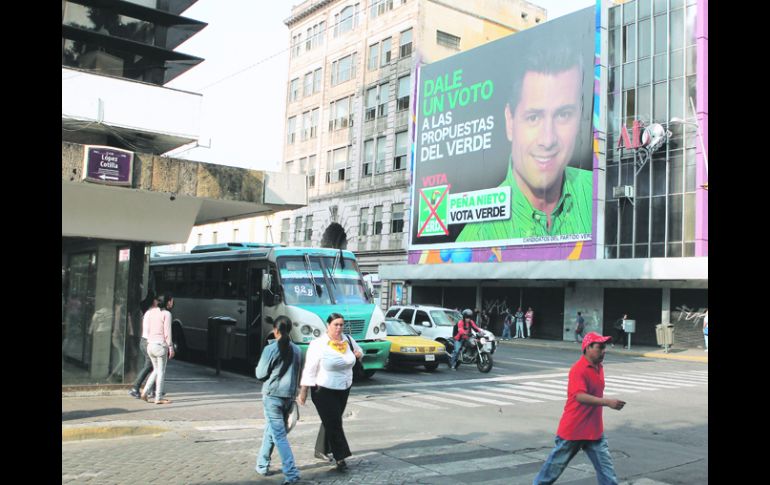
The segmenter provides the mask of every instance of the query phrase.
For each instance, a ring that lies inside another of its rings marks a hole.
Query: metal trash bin
[[[657,344],[664,347],[666,354],[669,348],[674,344],[674,324],[657,324],[656,327],[656,336]]]
[[[228,359],[231,355],[230,334],[236,324],[236,320],[232,318],[223,316],[208,317],[207,350],[207,355],[210,362],[216,369],[216,375],[220,375],[221,365],[221,359]]]

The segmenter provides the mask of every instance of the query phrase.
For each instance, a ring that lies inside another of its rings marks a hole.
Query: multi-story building
[[[259,240],[309,246],[344,244],[356,253],[363,273],[375,273],[379,264],[406,262],[407,235],[411,175],[410,159],[416,67],[437,60],[539,24],[546,20],[546,10],[525,1],[511,0],[492,2],[480,0],[308,0],[292,8],[291,15],[285,22],[289,30],[290,57],[287,87],[283,172],[307,175],[309,203],[305,208],[272,216],[268,220],[225,223],[196,228],[190,236],[187,247],[198,243],[224,239]]]
[[[384,305],[399,303],[397,295],[410,302],[485,309],[494,315],[493,324],[499,325],[501,310],[522,306],[535,308],[535,336],[568,340],[574,337],[575,314],[581,310],[590,329],[613,334],[613,323],[625,313],[637,322],[633,342],[656,344],[655,324],[674,324],[677,344],[692,347],[703,346],[702,319],[708,300],[708,30],[708,0],[634,0],[623,2],[601,2],[599,17],[593,11],[563,19],[566,25],[581,22],[593,42],[587,42],[598,63],[591,134],[586,138],[592,142],[593,214],[591,234],[574,244],[542,244],[534,240],[511,244],[468,244],[451,241],[441,249],[421,249],[413,244],[407,265],[382,266]],[[521,38],[549,28],[550,23],[521,34]],[[602,19],[599,28],[593,25],[595,18]],[[537,39],[547,44],[548,36]]]
[[[193,225],[299,207],[305,203],[304,176],[268,173],[165,157],[161,154],[198,139],[202,95],[163,87],[167,82],[204,60],[173,49],[205,27],[205,23],[180,16],[195,0],[151,0],[115,1],[62,0],[62,384],[118,384],[130,382],[143,358],[138,348],[141,331],[140,301],[147,295],[149,245],[185,242]]]

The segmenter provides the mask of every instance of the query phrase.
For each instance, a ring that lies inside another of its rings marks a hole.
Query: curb
[[[648,358],[676,360],[703,363],[708,363],[708,356],[697,356],[677,355],[658,352],[659,351],[645,352],[638,351],[624,352],[618,351],[608,348],[606,352],[608,354],[642,357]],[[565,350],[571,350],[564,346],[545,343],[530,342],[524,343],[515,343],[507,341],[499,341],[499,344],[503,344],[512,347],[532,347]]]
[[[129,436],[152,435],[158,435],[170,431],[170,429],[157,426],[89,426],[85,427],[72,427],[62,428],[62,442],[69,441],[80,441],[94,439],[109,439]]]

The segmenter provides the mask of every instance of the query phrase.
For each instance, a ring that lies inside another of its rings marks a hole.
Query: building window
[[[382,136],[377,138],[376,156],[375,167],[375,173],[379,174],[385,171],[385,161],[386,141],[386,137]]]
[[[308,214],[305,218],[305,241],[309,241],[308,242],[312,240],[313,226],[313,216]]]
[[[397,110],[400,111],[407,110],[409,107],[410,93],[410,75],[408,75],[398,79],[397,104]]]
[[[201,245],[203,241],[203,235],[202,233],[198,233],[197,238],[197,245]]]
[[[335,205],[330,207],[330,211],[331,221],[334,222],[338,222],[338,206]]]
[[[296,137],[296,116],[288,118],[287,133],[287,144],[294,144]]]
[[[365,106],[365,121],[370,121],[375,119],[376,115],[377,93],[378,86],[374,86],[376,87],[369,88],[366,93]]]
[[[286,218],[281,220],[281,227],[280,242],[283,244],[287,244],[289,240],[289,229],[290,219]]]
[[[378,108],[378,117],[383,117],[387,116],[388,112],[388,104],[390,93],[390,85],[387,83],[379,86],[378,101],[379,101]]]
[[[304,75],[303,90],[303,96],[305,97],[309,96],[313,94],[313,72],[309,72]]]
[[[320,114],[320,108],[316,108],[311,111],[310,131],[309,138],[316,138],[318,131],[319,120]]]
[[[302,219],[301,215],[295,218],[295,243],[297,243],[303,240]]]
[[[331,75],[331,83],[333,87],[341,83],[349,80],[355,76],[355,67],[356,53],[353,53],[340,59],[332,62]]]
[[[436,32],[436,40],[437,44],[453,49],[458,50],[460,49],[460,37],[438,30]]]
[[[370,46],[369,47],[368,70],[371,71],[378,69],[379,63],[379,42]]]
[[[382,206],[374,206],[374,218],[373,223],[374,231],[374,235],[378,235],[382,234]]]
[[[374,140],[372,139],[364,142],[364,155],[363,172],[363,176],[369,176],[373,174],[374,158]]]
[[[324,37],[325,33],[325,22],[321,20],[321,22],[313,26],[308,28],[306,32],[306,41],[305,50],[308,51],[313,49],[323,44]]]
[[[218,240],[218,233],[217,231],[213,231],[212,234],[212,244],[217,244]]]
[[[393,167],[393,171],[400,170],[404,170],[406,166],[408,150],[408,133],[405,131],[396,134],[396,143],[394,160]]]
[[[381,67],[383,67],[389,64],[391,60],[392,39],[390,37],[383,40],[382,42]]]
[[[351,5],[344,8],[339,13],[334,15],[335,24],[334,33],[334,37],[337,37],[352,30],[357,26],[359,10],[359,4]]]
[[[301,51],[302,41],[302,35],[303,34],[299,33],[292,37],[291,53],[291,57],[294,58],[299,56]]]
[[[340,130],[352,126],[353,122],[351,110],[353,100],[353,96],[349,96],[330,103],[329,131]]]
[[[293,169],[294,165],[292,160],[290,160],[285,163],[285,170],[284,168],[285,173],[293,173]]]
[[[346,172],[348,167],[349,159],[350,146],[346,146],[332,151],[327,151],[327,162],[326,183],[333,183],[345,180]]]
[[[408,30],[401,32],[400,39],[400,59],[411,55],[412,49],[412,29],[408,29]]]
[[[373,19],[393,9],[393,0],[374,0],[371,5],[370,10],[370,18]]]
[[[292,102],[297,100],[299,96],[299,80],[300,79],[296,78],[290,81],[289,94],[289,101]]]
[[[316,173],[314,168],[311,168],[307,175],[308,177],[308,187],[311,188],[315,187],[316,177],[315,173]]]
[[[392,204],[391,225],[391,233],[399,233],[403,232],[404,220],[404,203]]]
[[[302,126],[301,136],[300,138],[302,142],[308,139],[310,135],[310,119],[311,121],[310,111],[302,113]]]
[[[321,90],[322,74],[322,70],[323,69],[319,68],[313,72],[313,93],[319,93]]]
[[[368,215],[369,211],[368,207],[360,208],[359,223],[359,235],[364,236],[368,235]]]

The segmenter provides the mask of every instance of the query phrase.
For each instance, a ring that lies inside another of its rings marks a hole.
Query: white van
[[[455,310],[441,307],[418,305],[396,305],[389,308],[386,313],[386,318],[397,318],[409,324],[423,336],[440,342],[446,346],[446,341],[451,340],[454,326],[458,321],[462,319],[461,313]],[[485,334],[490,340],[492,344],[492,354],[496,349],[497,343],[494,334],[488,330],[484,330]]]

